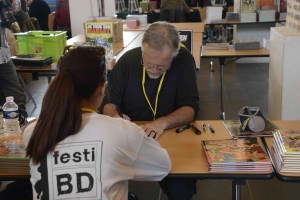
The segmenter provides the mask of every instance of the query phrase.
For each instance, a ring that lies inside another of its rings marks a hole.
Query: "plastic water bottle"
[[[4,133],[3,121],[3,117],[2,106],[0,106],[0,135]]]
[[[3,116],[4,122],[3,120],[4,128],[4,134],[8,134],[6,135],[13,134],[17,134],[21,133],[21,131],[18,119],[19,118],[18,105],[14,102],[14,98],[13,96],[9,96],[7,97],[6,98],[6,103],[4,104],[2,108],[3,110]]]

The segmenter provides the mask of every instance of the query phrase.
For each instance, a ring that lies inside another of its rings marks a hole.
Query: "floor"
[[[258,106],[266,117],[268,116],[268,63],[244,63],[239,64],[232,62],[225,66],[225,83],[224,87],[225,91],[225,104],[226,119],[238,119],[237,111],[244,106]],[[220,109],[220,80],[219,69],[217,60],[213,60],[214,72],[210,72],[209,59],[201,59],[201,69],[197,71],[198,85],[200,96],[200,109],[198,119],[220,119],[219,115]],[[293,199],[299,198],[300,194],[300,183],[283,182],[274,178],[270,180],[248,180],[242,187],[242,191],[241,195],[243,200],[257,200],[270,199],[274,200]],[[227,200],[231,199],[231,180],[215,180],[198,180],[197,185],[197,193],[192,200]],[[31,101],[27,102],[27,110],[30,116],[38,116],[39,114],[44,93],[47,88],[47,81],[46,77],[41,77],[36,81],[30,81],[27,85],[32,93],[38,105],[35,110]],[[130,182],[130,190],[138,195],[141,200],[151,200],[158,199],[160,190],[157,183],[145,182]],[[167,200],[166,196],[162,194],[160,199]]]

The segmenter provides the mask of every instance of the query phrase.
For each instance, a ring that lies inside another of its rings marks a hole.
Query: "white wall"
[[[69,5],[71,22],[72,36],[75,36],[79,34],[83,34],[84,32],[84,28],[83,23],[88,20],[100,16],[100,8],[99,3],[100,5],[101,0],[69,0]],[[104,0],[104,10],[105,16],[113,16],[115,13],[115,1],[113,0]]]
[[[116,14],[115,9],[115,0],[104,0],[104,4],[105,8],[104,7],[105,16],[114,16]]]

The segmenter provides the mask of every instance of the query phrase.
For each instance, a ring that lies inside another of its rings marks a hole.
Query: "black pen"
[[[215,131],[211,125],[209,124],[208,123],[208,127],[211,133],[215,133]]]
[[[179,133],[191,127],[191,125],[190,124],[186,124],[181,127],[176,129],[176,133]]]
[[[203,131],[205,132],[206,130],[206,126],[204,122],[202,124]]]
[[[191,124],[191,126],[194,131],[198,136],[199,134],[200,136],[201,132],[194,124]]]

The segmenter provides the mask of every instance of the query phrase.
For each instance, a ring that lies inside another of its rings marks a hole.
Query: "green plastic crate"
[[[64,49],[66,45],[66,31],[28,31],[30,32],[15,34],[17,40],[18,52],[20,54],[32,54],[44,56],[48,56],[52,57],[52,61],[54,62],[58,61],[58,60],[63,53]]]

